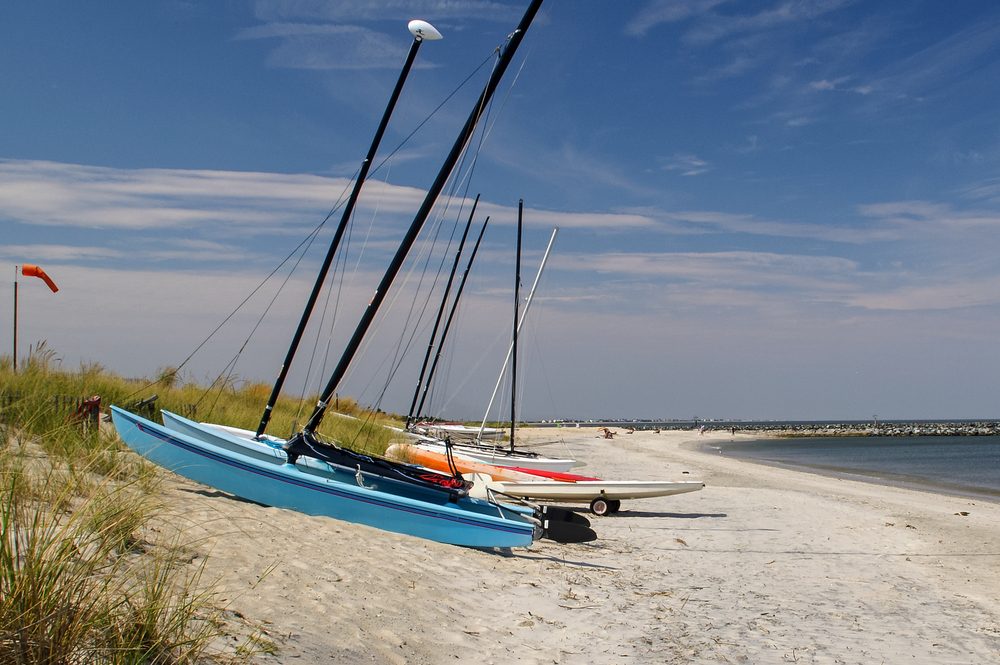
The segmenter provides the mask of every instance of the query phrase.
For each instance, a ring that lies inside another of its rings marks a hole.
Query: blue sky
[[[1000,7],[987,1],[893,3],[700,0],[614,2],[547,0],[498,92],[471,180],[455,192],[481,195],[492,223],[471,280],[432,410],[445,417],[481,416],[503,359],[512,306],[514,224],[518,198],[525,199],[525,278],[529,285],[552,227],[561,229],[523,336],[521,414],[527,417],[871,418],[998,417],[1000,294]],[[356,218],[330,354],[350,331],[485,79],[483,65],[517,22],[527,2],[232,0],[225,2],[13,3],[0,20],[0,122],[0,258],[10,266],[37,262],[61,285],[54,296],[37,280],[21,279],[20,344],[46,339],[69,367],[92,361],[134,377],[176,365],[326,216],[360,163],[410,43],[408,19],[429,19],[446,39],[423,45],[378,157],[399,148],[366,186]],[[428,298],[421,262],[437,267],[459,214],[456,202],[429,223],[389,308],[342,390],[394,411],[405,410],[423,351],[429,315],[414,320],[409,306]],[[267,381],[275,374],[319,258],[309,253],[237,364],[240,378]],[[258,317],[249,309],[184,367],[189,378],[206,382],[225,366]],[[292,372],[300,388],[324,372],[316,356]],[[0,348],[10,354],[12,306],[0,308]],[[382,396],[400,336],[414,341]],[[408,139],[434,109],[470,75],[472,79]]]

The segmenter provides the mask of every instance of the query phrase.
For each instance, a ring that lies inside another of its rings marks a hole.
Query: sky
[[[876,3],[845,0],[547,0],[517,54],[462,165],[424,229],[339,392],[392,412],[407,412],[457,241],[475,195],[482,195],[473,233],[491,216],[425,411],[443,418],[483,417],[511,336],[518,199],[524,200],[523,300],[554,227],[559,231],[520,336],[517,396],[520,418],[908,419],[1000,417],[1000,14],[992,1]],[[309,392],[325,380],[453,142],[527,0],[252,0],[7,3],[0,13],[0,263],[7,264],[0,318],[0,354],[12,353],[15,265],[40,264],[61,288],[55,295],[35,278],[19,277],[19,356],[43,339],[67,370],[94,363],[134,378],[181,365],[184,379],[208,384],[236,358],[230,380],[268,383],[275,377],[339,213],[303,257],[294,252],[337,204],[358,169],[411,43],[406,21],[418,17],[434,23],[445,39],[422,44],[359,202],[332,290],[322,300],[288,383],[290,393]],[[505,417],[510,389],[504,384],[491,416]],[[263,282],[262,288],[203,346],[198,346]]]

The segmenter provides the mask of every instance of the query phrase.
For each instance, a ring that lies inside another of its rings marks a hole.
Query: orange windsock
[[[54,282],[45,272],[42,268],[36,265],[28,264],[22,264],[22,275],[41,278],[45,282],[52,292],[58,292],[58,287]]]

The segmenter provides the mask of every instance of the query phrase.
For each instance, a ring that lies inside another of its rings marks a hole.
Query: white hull
[[[523,454],[508,454],[504,449],[478,449],[453,443],[452,451],[455,456],[472,461],[504,467],[516,467],[555,472],[567,472],[577,464],[576,460],[568,458],[551,458],[537,455]],[[446,448],[442,442],[421,440],[419,443],[413,444],[430,451],[445,454]]]
[[[554,481],[524,482],[499,482],[489,485],[499,491],[516,497],[530,499],[540,499],[588,503],[598,498],[615,501],[666,496],[696,491],[704,489],[704,483],[697,481],[604,481],[600,480],[569,483]]]

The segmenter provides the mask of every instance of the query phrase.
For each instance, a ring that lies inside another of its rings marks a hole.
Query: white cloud
[[[771,289],[776,288],[827,293],[843,288],[845,280],[857,272],[858,267],[855,261],[838,257],[785,254],[762,252],[733,251],[727,252],[675,253],[671,252],[655,253],[646,252],[604,253],[587,256],[560,256],[558,265],[563,269],[586,270],[645,278],[659,278],[726,287],[734,292],[764,288]]]
[[[769,8],[753,14],[731,14],[725,15],[709,13],[685,35],[685,41],[700,45],[706,45],[739,34],[765,32],[784,26],[814,19],[853,3],[856,0],[806,0],[798,2],[790,2],[782,1]]]
[[[825,80],[814,81],[809,84],[810,88],[814,90],[833,90],[837,88],[837,84],[835,82],[824,79]]]
[[[407,20],[417,16],[430,20],[441,18],[455,19],[460,18],[474,18],[480,20],[505,21],[518,18],[522,10],[516,5],[488,0],[340,0],[333,2],[322,0],[258,0],[255,4],[255,16],[266,21],[286,20],[294,18],[333,21],[364,21],[394,19]]]
[[[859,206],[859,212],[865,216],[880,219],[887,223],[906,228],[907,232],[923,229],[929,231],[946,231],[986,229],[991,230],[1000,226],[1000,211],[984,210],[959,211],[947,204],[915,200],[870,204]]]
[[[692,176],[704,174],[709,171],[711,167],[707,161],[692,154],[676,154],[663,160],[663,164],[661,168],[668,171],[679,171],[681,176]]]
[[[637,36],[643,36],[651,29],[661,24],[677,22],[708,13],[717,6],[725,3],[729,0],[652,0],[635,15],[628,23],[625,30],[626,34]]]
[[[254,236],[266,235],[306,236],[350,186],[350,180],[301,174],[163,169],[118,169],[34,161],[0,160],[0,216],[23,225],[116,230],[116,235],[106,237],[111,249],[101,249],[107,257],[120,250],[121,233],[134,233],[129,253],[132,258],[208,260],[247,259],[260,253],[249,248]],[[369,180],[357,207],[362,225],[368,225],[375,214],[391,222],[372,229],[368,247],[389,249],[394,244],[383,242],[382,235],[393,234],[392,224],[407,224],[427,194],[423,189]],[[649,216],[633,212],[561,211],[527,208],[526,219],[530,226],[621,230],[656,226],[658,222]],[[512,224],[516,217],[516,207],[483,202],[480,207],[480,215],[492,215],[494,224]],[[437,206],[457,211],[461,201],[442,197]],[[54,243],[48,255],[64,255],[70,250],[62,244]],[[472,200],[465,200],[464,209],[468,210]]]
[[[943,282],[933,278],[934,284],[910,284],[887,290],[868,292],[859,292],[848,299],[849,304],[867,309],[904,311],[949,310],[1000,304],[1000,277],[993,276],[974,279],[954,280]]]
[[[828,225],[779,221],[764,219],[748,214],[742,214],[713,211],[662,211],[653,216],[672,222],[690,225],[703,229],[703,232],[746,234],[760,236],[815,239],[830,242],[858,244],[899,239],[900,235],[897,229],[882,225],[874,227],[870,225],[863,226]]]
[[[120,251],[104,247],[84,246],[75,246],[55,244],[32,244],[28,245],[0,245],[0,255],[11,261],[20,262],[43,262],[48,260],[63,261],[98,260],[120,258],[124,254]]]

